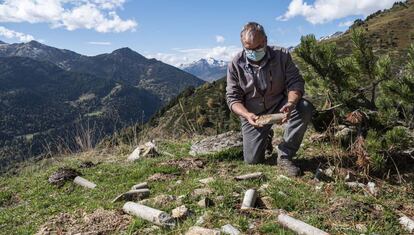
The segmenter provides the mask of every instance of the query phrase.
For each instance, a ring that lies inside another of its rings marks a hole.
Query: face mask
[[[265,56],[266,52],[266,47],[261,48],[256,50],[251,50],[245,49],[245,54],[247,58],[253,61],[257,62],[261,60]]]

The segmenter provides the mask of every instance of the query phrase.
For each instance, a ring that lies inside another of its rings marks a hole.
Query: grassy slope
[[[397,5],[390,9],[386,10],[379,14],[365,21],[363,27],[367,29],[367,32],[373,46],[379,53],[383,54],[387,53],[394,58],[399,58],[402,54],[404,59],[408,47],[414,40],[414,16],[414,0],[410,0],[406,2],[405,6],[401,5]],[[339,48],[344,53],[349,53],[349,49],[351,44],[351,32],[348,30],[340,37],[329,40],[326,42],[336,42]]]
[[[373,232],[381,234],[399,234],[403,232],[398,224],[396,210],[402,210],[407,214],[413,216],[413,185],[395,186],[382,182],[379,197],[365,196],[362,190],[352,191],[346,188],[342,182],[321,184],[312,180],[314,172],[305,172],[304,177],[288,180],[279,178],[281,172],[273,165],[245,165],[241,160],[240,151],[230,151],[218,155],[201,157],[207,163],[203,169],[181,169],[175,165],[163,166],[159,164],[173,157],[163,156],[150,159],[144,159],[135,163],[125,163],[126,149],[112,152],[90,152],[63,158],[45,160],[23,169],[15,175],[0,177],[0,234],[31,234],[37,231],[42,224],[62,212],[76,214],[80,210],[90,214],[98,208],[116,210],[122,207],[122,203],[110,203],[115,196],[127,190],[136,183],[142,182],[155,173],[178,173],[178,179],[162,182],[150,182],[151,197],[163,194],[178,196],[185,195],[184,203],[196,214],[182,222],[173,230],[160,230],[161,234],[179,234],[186,231],[207,210],[206,227],[218,228],[229,222],[244,232],[257,232],[261,234],[291,234],[277,225],[275,216],[260,212],[242,213],[236,207],[241,203],[243,192],[249,188],[258,188],[266,182],[271,185],[262,195],[274,198],[273,206],[287,211],[293,216],[334,234],[361,234],[356,228],[356,224],[364,224],[368,230],[367,234]],[[56,188],[47,182],[48,176],[61,166],[69,166],[79,169],[87,179],[97,183],[98,187],[94,190],[89,190],[67,183],[63,188]],[[225,196],[223,201],[217,201],[215,206],[205,209],[198,208],[196,204],[199,198],[190,196],[194,189],[203,187],[197,180],[213,176],[217,180],[208,186],[214,191],[209,197],[214,200],[218,196]],[[189,142],[164,141],[158,145],[163,150],[175,155],[177,159],[188,156]],[[143,229],[151,227],[150,223],[134,218],[127,229],[115,233],[131,234],[135,232],[142,233]],[[237,182],[231,178],[237,174],[262,171],[268,179]],[[79,163],[86,160],[102,163],[92,168],[84,169],[78,168]],[[177,202],[163,204],[159,209],[169,212],[178,205]],[[316,154],[323,154],[330,149],[320,145]],[[250,222],[257,224],[255,230],[247,230]],[[308,142],[304,147],[308,156],[311,149]],[[233,192],[241,193],[241,196],[232,196]],[[176,184],[176,180],[182,180],[182,184]],[[316,189],[317,185],[322,186],[321,190]],[[299,155],[304,156],[302,151]]]

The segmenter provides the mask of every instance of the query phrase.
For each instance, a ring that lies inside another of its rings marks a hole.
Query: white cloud
[[[100,42],[96,41],[92,41],[87,43],[93,45],[98,45],[107,46],[111,45],[111,42],[106,42],[104,41]]]
[[[328,22],[336,19],[340,19],[349,16],[361,15],[366,16],[376,11],[391,7],[397,0],[315,0],[315,2],[311,4],[306,3],[302,0],[292,0],[289,5],[287,10],[284,15],[277,17],[278,20],[286,21],[296,16],[303,16],[308,21],[313,24],[320,24]]]
[[[216,36],[216,42],[218,43],[222,43],[226,40],[225,39],[224,37],[220,35],[216,35],[215,38]]]
[[[8,29],[2,26],[0,26],[0,35],[9,39],[16,39],[20,41],[21,42],[28,42],[32,40],[34,40],[34,38],[32,35],[26,34],[19,32],[17,32],[13,30]]]
[[[240,51],[243,49],[235,46],[217,46],[219,47],[205,48],[189,48],[191,49],[172,48],[173,52],[169,53],[156,53],[150,54],[145,55],[149,58],[155,58],[169,64],[176,66],[183,64],[187,64],[198,60],[202,58],[213,58],[218,60],[229,61]]]
[[[344,22],[340,22],[338,26],[341,27],[350,27],[353,23],[355,21],[346,21]]]
[[[109,32],[115,32],[134,31],[137,26],[137,22],[132,19],[128,19],[124,20],[119,17],[115,10],[122,7],[126,0],[5,0],[0,6],[0,22],[17,22],[40,23],[49,23],[53,28],[62,27],[68,30],[85,29],[92,29],[98,32],[106,33]]]

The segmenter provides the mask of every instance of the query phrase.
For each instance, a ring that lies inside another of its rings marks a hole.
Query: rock
[[[197,226],[192,226],[194,227],[190,227],[188,231],[184,234],[187,235],[219,235],[221,234],[219,230],[213,229],[209,229]]]
[[[367,187],[368,192],[374,196],[377,196],[379,192],[378,186],[377,188],[376,185],[374,182],[368,182]]]
[[[242,141],[242,134],[239,132],[231,131],[222,134],[208,137],[202,140],[196,142],[191,146],[190,155],[194,156],[201,155],[218,153],[231,148],[241,148],[243,144]]]
[[[218,202],[220,202],[224,201],[225,197],[221,195],[219,196],[218,196],[214,199]]]
[[[173,174],[156,173],[155,174],[149,177],[148,180],[149,181],[163,181],[175,179],[177,176]]]
[[[192,194],[194,196],[206,196],[212,193],[213,191],[209,188],[197,188],[199,189],[195,189]]]
[[[317,133],[311,134],[311,136],[309,138],[310,142],[321,142],[327,140],[329,136],[328,136],[326,132],[322,132],[324,133]]]
[[[349,182],[354,181],[356,180],[356,176],[353,172],[349,171],[347,171],[345,178],[344,177],[345,182]]]
[[[256,224],[253,222],[249,222],[248,227],[251,231],[252,230],[256,228]]]
[[[78,171],[72,168],[71,168],[64,167],[60,168],[49,177],[48,182],[55,185],[60,186],[61,186],[67,181],[71,181],[76,178],[76,177],[82,175]]]
[[[320,191],[322,191],[325,184],[324,182],[320,182],[315,186],[315,190]]]
[[[259,198],[258,203],[262,208],[266,209],[271,210],[273,206],[272,207],[273,199],[271,197],[267,196]]]
[[[156,147],[154,143],[152,142],[147,142],[146,144],[140,145],[128,156],[127,160],[130,161],[135,161],[141,158],[148,157],[154,157],[159,155],[156,149]]]
[[[178,202],[176,203],[182,204],[184,200],[187,196],[185,195],[181,195],[179,196],[178,196],[176,200]]]
[[[202,216],[198,217],[197,221],[196,221],[195,225],[200,226],[204,224],[205,222],[205,218],[206,220],[207,215],[205,212]]]
[[[411,233],[413,233],[414,231],[414,223],[413,219],[410,218],[404,215],[403,216],[399,218],[399,223],[403,226],[405,230]]]
[[[212,177],[207,177],[209,178],[200,179],[199,182],[203,184],[208,184],[214,181],[215,179]]]
[[[326,168],[324,172],[326,176],[327,175],[328,177],[332,177],[334,176],[335,168],[334,166],[331,166],[327,168],[327,170]]]
[[[322,169],[318,167],[315,173],[315,179],[318,181],[329,181],[329,179],[330,177],[326,175]]]
[[[176,208],[172,210],[172,217],[178,219],[183,219],[189,216],[190,212],[188,208],[184,205],[181,206]]]
[[[266,192],[266,191],[269,187],[270,185],[266,183],[266,184],[261,185],[259,189],[257,190],[262,193]]]
[[[243,175],[237,176],[234,178],[237,180],[242,180],[255,179],[259,179],[264,177],[264,174],[261,172],[254,172],[256,173],[251,173]]]
[[[144,183],[140,183],[135,185],[131,187],[131,190],[135,190],[148,188],[148,183],[146,182],[142,182]]]
[[[357,182],[345,182],[345,184],[349,187],[354,189],[360,187],[360,188],[364,188],[365,186],[365,184]]]
[[[150,192],[150,190],[148,189],[138,189],[136,190],[131,190],[122,194],[118,196],[112,201],[113,203],[116,202],[123,200],[124,201],[135,201],[140,200],[149,196]]]
[[[335,136],[336,139],[340,140],[344,140],[346,141],[350,139],[352,135],[354,135],[356,134],[356,130],[354,128],[344,127],[344,128],[337,131],[334,136]]]
[[[361,224],[359,223],[355,225],[355,227],[358,231],[363,233],[367,232],[368,229],[367,228],[364,224]]]
[[[214,205],[214,202],[210,199],[206,197],[202,199],[196,204],[199,206],[203,208],[206,208]]]
[[[236,228],[230,224],[227,224],[223,226],[222,225],[221,230],[224,234],[237,235],[241,234],[241,232]]]

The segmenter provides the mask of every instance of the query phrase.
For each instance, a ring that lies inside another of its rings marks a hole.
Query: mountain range
[[[179,69],[155,59],[148,59],[129,48],[123,48],[116,50],[111,53],[94,56],[85,56],[69,50],[54,48],[35,41],[31,41],[27,43],[4,44],[0,45],[0,57],[8,57],[13,56],[26,57],[42,61],[48,61],[65,70],[74,72],[90,74],[104,78],[109,78],[114,81],[142,88],[150,91],[159,96],[165,102],[176,96],[187,86],[198,86],[203,83],[201,80]]]
[[[226,75],[227,67],[228,62],[221,60],[217,60],[213,58],[203,58],[199,60],[188,64],[183,64],[179,66],[179,68],[191,74],[200,78],[205,81],[210,82],[217,80],[221,78]]]
[[[80,131],[93,131],[93,138],[97,141],[102,136],[113,133],[117,129],[130,125],[136,122],[145,122],[158,110],[187,87],[196,87],[205,83],[200,79],[179,69],[154,59],[148,59],[127,47],[116,50],[111,53],[94,56],[85,56],[69,50],[59,49],[42,44],[36,41],[26,43],[18,43],[12,44],[0,43],[0,168],[10,163],[43,153],[46,144],[48,149],[62,145],[73,149]]]

